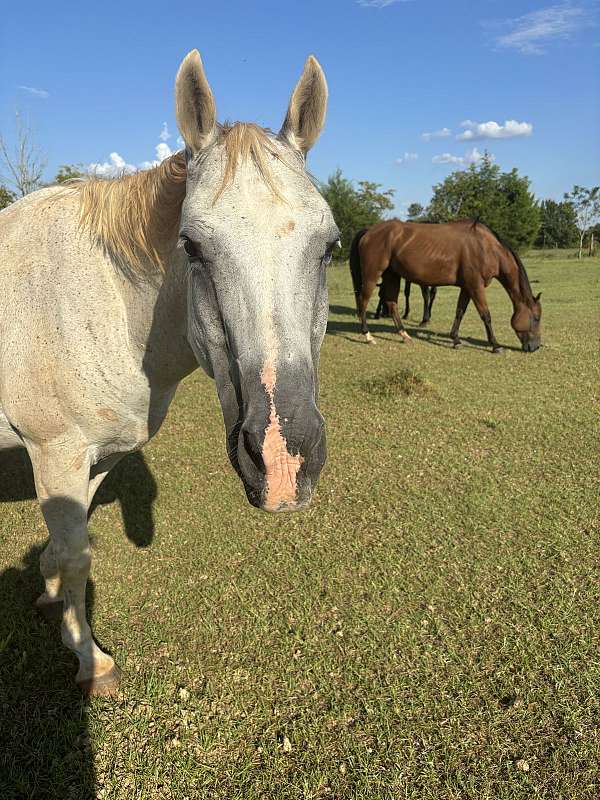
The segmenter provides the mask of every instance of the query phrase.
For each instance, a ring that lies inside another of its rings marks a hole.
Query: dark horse
[[[460,287],[455,320],[450,334],[456,348],[461,344],[458,334],[460,324],[470,299],[474,303],[485,326],[489,342],[494,352],[501,351],[492,329],[490,312],[486,301],[485,290],[493,278],[498,278],[512,301],[514,311],[510,323],[521,342],[524,352],[534,352],[540,345],[540,326],[541,312],[540,295],[534,297],[523,265],[517,254],[486,225],[475,220],[464,220],[443,224],[402,222],[398,220],[389,220],[375,225],[355,236],[350,249],[350,266],[361,324],[361,330],[368,342],[374,342],[366,324],[366,312],[370,298],[381,276],[385,284],[388,273],[422,285],[438,286],[451,285]],[[410,339],[403,326],[396,303],[391,302],[390,308],[398,333],[406,339]]]
[[[392,270],[387,269],[396,280],[396,285],[391,287],[388,285],[387,288],[383,279],[380,285],[378,305],[374,317],[375,319],[391,316],[391,303],[397,303],[400,289],[400,278],[394,274]],[[437,292],[437,287],[432,287],[421,285],[421,290],[424,305],[423,314],[419,327],[424,327],[428,325],[431,318],[431,311]],[[410,304],[411,282],[405,279],[404,297],[405,295],[405,307],[402,319],[407,319],[410,311]],[[386,294],[391,294],[391,297],[387,297]]]

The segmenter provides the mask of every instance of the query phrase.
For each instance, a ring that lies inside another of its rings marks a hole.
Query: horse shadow
[[[153,540],[155,528],[153,510],[153,503],[157,496],[157,484],[142,453],[137,451],[125,456],[110,472],[99,488],[90,508],[89,517],[93,514],[98,506],[119,502],[126,536],[138,547],[148,547]],[[36,494],[31,465],[25,449],[9,449],[0,452],[0,503],[36,499]]]
[[[32,798],[95,800],[97,784],[89,735],[87,705],[74,679],[77,668],[77,658],[61,644],[60,623],[46,621],[35,608],[35,599],[43,590],[43,581],[39,571],[39,558],[45,544],[30,547],[19,566],[10,567],[0,574],[0,735],[0,797],[4,800],[20,800]],[[108,475],[98,492],[90,511],[90,516],[98,506],[119,501],[127,537],[139,547],[149,546],[154,534],[153,503],[157,493],[157,485],[142,454],[137,452],[125,457]],[[0,451],[0,503],[34,499],[36,495],[31,466],[25,450]],[[88,580],[86,596],[87,614],[93,630],[94,583]]]
[[[330,305],[330,313],[353,317],[353,321],[337,320],[329,320],[327,326],[327,335],[342,336],[356,344],[366,344],[363,338],[355,338],[345,334],[355,334],[360,337],[360,329],[355,309],[346,306]],[[415,326],[407,325],[404,320],[405,328],[410,336],[417,340],[438,347],[453,349],[454,345],[449,332],[436,331],[428,327]],[[377,338],[382,334],[395,334],[395,328],[392,321],[386,318],[380,321],[369,318],[369,331]],[[490,349],[489,342],[485,339],[460,335],[461,343],[477,348]],[[520,352],[520,347],[501,343],[502,349]]]
[[[45,798],[59,800],[71,797],[92,800],[96,797],[96,778],[89,736],[87,708],[83,696],[74,681],[77,664],[77,658],[61,644],[59,622],[49,623],[35,609],[35,599],[43,589],[38,560],[44,545],[34,545],[26,554],[20,566],[7,568],[0,576],[0,741],[0,797],[4,800],[22,800],[26,798]],[[88,613],[91,619],[94,603],[94,585],[90,580],[87,591]]]

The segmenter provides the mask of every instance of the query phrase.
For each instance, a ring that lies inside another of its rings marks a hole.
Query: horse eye
[[[181,243],[185,252],[189,259],[195,259],[199,258],[199,254],[195,245],[188,237],[182,235],[181,239]]]
[[[321,261],[324,266],[328,266],[331,264],[333,256],[333,250],[337,247],[341,248],[341,244],[338,238],[336,241],[330,244],[327,248],[326,252]]]

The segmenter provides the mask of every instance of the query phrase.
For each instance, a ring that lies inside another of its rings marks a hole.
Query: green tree
[[[535,246],[544,248],[549,247],[556,247],[565,248],[571,246],[576,242],[578,237],[576,212],[572,204],[568,201],[558,202],[548,198],[540,203],[540,211],[541,223],[539,232],[535,242]]]
[[[353,182],[343,176],[339,168],[321,187],[321,192],[329,205],[340,231],[342,248],[336,254],[338,258],[347,259],[352,239],[357,230],[374,224],[382,220],[386,211],[393,209],[394,205],[392,199],[395,190],[389,189],[381,192],[381,185],[370,181],[358,181],[358,189],[354,186]]]
[[[423,217],[425,213],[425,209],[423,205],[417,202],[412,202],[408,207],[407,212],[407,216],[409,220],[415,220]]]
[[[12,203],[16,198],[15,194],[2,185],[0,183],[0,210],[6,207]]]
[[[64,164],[60,166],[55,178],[55,182],[60,184],[70,180],[83,177],[86,173],[82,164],[76,164],[72,165]]]
[[[481,161],[465,170],[455,171],[442,182],[433,187],[433,197],[427,215],[432,221],[443,222],[461,218],[472,218],[479,219],[490,227],[516,251],[530,247],[538,232],[540,221],[540,211],[533,195],[529,190],[530,182],[526,176],[519,176],[517,169],[502,173],[499,166],[493,163],[487,152]]]
[[[573,205],[577,219],[577,227],[579,235],[579,247],[578,258],[582,258],[583,243],[585,234],[592,229],[599,220],[600,214],[600,186],[593,187],[591,189],[575,185],[572,191],[564,195],[565,199]]]

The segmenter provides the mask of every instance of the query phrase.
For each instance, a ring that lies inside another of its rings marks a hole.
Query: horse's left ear
[[[328,89],[324,73],[317,59],[311,55],[306,61],[303,73],[297,84],[291,97],[286,117],[278,137],[285,140],[293,147],[305,155],[314,144],[321,132],[324,124],[327,107]]]
[[[535,295],[534,299],[536,303],[539,302],[540,298],[541,298],[542,292],[540,292],[536,297]]]

